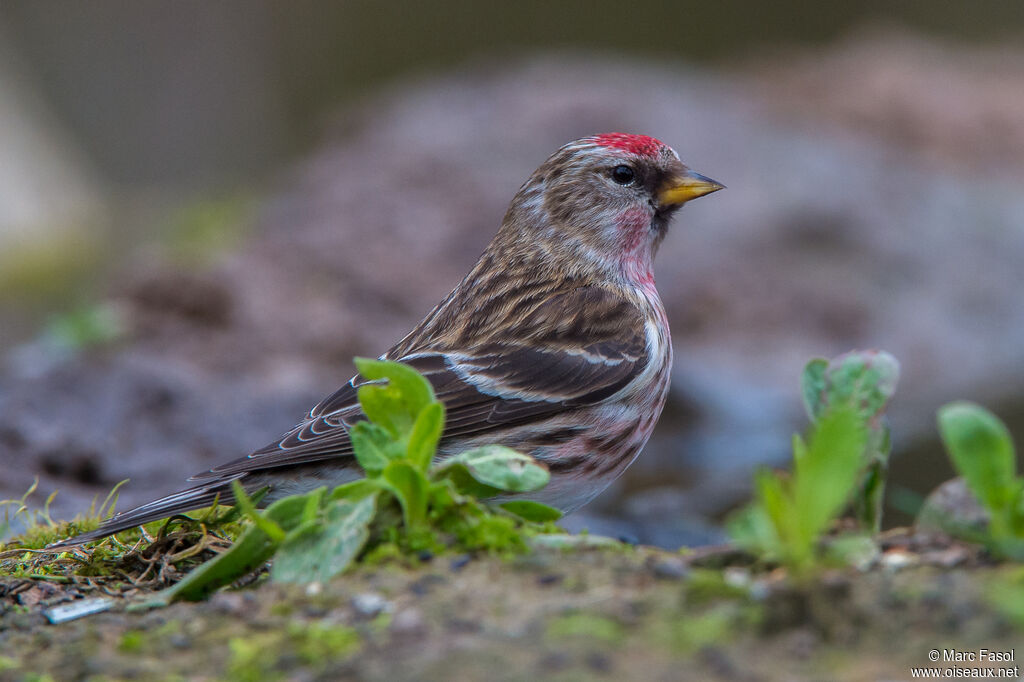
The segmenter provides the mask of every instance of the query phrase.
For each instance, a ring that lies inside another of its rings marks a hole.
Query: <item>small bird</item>
[[[652,275],[652,261],[673,215],[683,203],[725,187],[687,168],[673,149],[648,135],[611,133],[579,139],[560,148],[531,175],[514,197],[497,234],[469,273],[414,329],[380,358],[410,364],[429,380],[446,410],[446,421],[437,456],[441,459],[479,445],[498,443],[526,453],[548,465],[551,483],[530,497],[568,513],[589,502],[629,466],[646,443],[662,411],[668,391],[672,353],[668,321]],[[357,401],[358,375],[314,407],[302,421],[275,443],[191,477],[192,486],[108,519],[97,530],[63,541],[60,546],[77,544],[232,497],[231,484],[237,479],[248,492],[268,489],[262,503],[325,486],[332,487],[361,477],[348,434],[351,425],[364,418]]]

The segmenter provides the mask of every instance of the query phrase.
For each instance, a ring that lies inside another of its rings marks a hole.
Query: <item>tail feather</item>
[[[219,496],[222,501],[229,502],[233,499],[230,482],[242,476],[236,477],[182,490],[124,512],[119,513],[104,521],[96,529],[50,545],[50,550],[73,546],[105,537],[146,523],[211,505]]]

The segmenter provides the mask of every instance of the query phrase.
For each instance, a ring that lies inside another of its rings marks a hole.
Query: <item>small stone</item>
[[[618,541],[631,546],[635,546],[640,543],[639,539],[636,534],[630,533],[620,533],[617,537]]]
[[[43,600],[53,595],[57,591],[54,587],[47,583],[37,583],[25,591],[18,593],[17,598],[18,602],[23,606],[30,607],[37,605]]]
[[[410,584],[410,589],[416,596],[423,596],[431,592],[434,587],[438,585],[447,582],[445,578],[439,575],[433,574],[429,574],[422,577]]]
[[[451,618],[446,621],[447,630],[459,633],[475,633],[482,630],[482,625],[479,621],[467,618]]]
[[[564,580],[564,574],[555,574],[546,574],[538,576],[536,580],[538,585],[543,586],[548,586],[560,583]]]
[[[420,634],[425,631],[425,624],[421,613],[418,609],[410,608],[397,613],[392,620],[390,628],[392,633],[398,635],[411,635]]]
[[[211,597],[210,603],[213,608],[224,613],[239,613],[245,611],[245,599],[243,594],[235,592],[218,592]]]
[[[940,550],[934,550],[925,552],[920,555],[920,560],[924,563],[937,566],[944,568],[951,568],[959,565],[965,562],[969,555],[968,551],[965,547],[955,545],[948,548]]]
[[[796,659],[807,660],[811,658],[819,647],[821,638],[819,634],[807,627],[794,629],[783,641],[783,646],[789,655]]]
[[[571,665],[571,659],[568,653],[561,651],[553,651],[542,656],[538,663],[538,667],[545,672],[555,672],[563,670],[567,668]]]
[[[748,569],[740,567],[727,567],[723,572],[723,581],[728,585],[732,587],[744,589],[748,588],[751,583],[751,575]]]
[[[915,524],[916,530],[923,533],[940,532],[955,535],[959,534],[984,532],[989,522],[989,515],[968,487],[964,479],[959,477],[945,482],[928,495],[919,512]]]
[[[185,649],[192,646],[192,639],[185,635],[180,633],[171,635],[168,639],[168,642],[171,647]]]
[[[671,557],[660,559],[653,564],[651,569],[655,576],[662,579],[671,580],[679,580],[685,578],[689,573],[689,568],[681,558]]]
[[[883,554],[880,561],[881,566],[885,569],[894,572],[917,564],[921,561],[918,556],[907,552],[895,550],[897,551],[889,551]]]
[[[393,609],[393,605],[382,596],[380,594],[371,592],[359,594],[353,597],[351,601],[353,608],[362,615],[369,617],[373,617],[381,613],[390,613]]]
[[[772,581],[763,578],[752,581],[748,592],[751,598],[758,602],[764,600],[770,595],[771,589]]]
[[[585,661],[587,667],[596,672],[601,673],[606,673],[612,668],[612,659],[605,654],[598,652],[591,652],[586,656]]]
[[[468,554],[463,554],[451,560],[449,567],[452,572],[460,572],[472,559],[472,555]]]

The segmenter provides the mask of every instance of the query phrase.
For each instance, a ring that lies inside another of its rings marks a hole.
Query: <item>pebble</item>
[[[420,634],[425,631],[425,626],[422,614],[417,608],[409,608],[397,613],[392,620],[390,628],[393,633],[399,635],[409,635]]]
[[[902,551],[890,551],[883,554],[880,560],[881,566],[886,570],[894,572],[917,564],[920,560],[918,556]]]
[[[362,615],[372,617],[382,613],[390,613],[393,609],[393,604],[377,593],[370,592],[358,594],[353,597],[351,601],[353,608]]]
[[[210,603],[213,608],[224,613],[240,613],[244,611],[246,606],[244,594],[235,592],[217,592],[210,599]]]
[[[416,596],[423,596],[429,593],[436,586],[447,582],[445,578],[439,575],[433,574],[428,574],[418,579],[410,584],[409,588]]]
[[[689,573],[689,569],[685,562],[680,558],[662,558],[654,563],[651,569],[655,576],[662,579],[673,580],[679,580],[685,578]]]
[[[935,565],[944,568],[951,568],[961,564],[967,560],[969,555],[967,549],[961,546],[953,546],[946,549],[928,551],[921,554],[921,561],[927,564]]]
[[[449,565],[450,570],[454,572],[459,572],[472,560],[472,556],[469,554],[464,554],[452,559]]]
[[[723,581],[728,585],[732,587],[745,589],[750,587],[752,581],[750,571],[745,568],[739,567],[727,567],[723,572]]]

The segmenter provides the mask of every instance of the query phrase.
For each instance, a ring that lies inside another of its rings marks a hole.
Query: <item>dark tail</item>
[[[228,504],[232,503],[234,498],[230,485],[233,479],[221,480],[179,491],[130,510],[119,513],[101,523],[97,529],[49,545],[47,549],[57,549],[68,547],[103,538],[118,532],[150,522],[211,505],[218,498]]]

